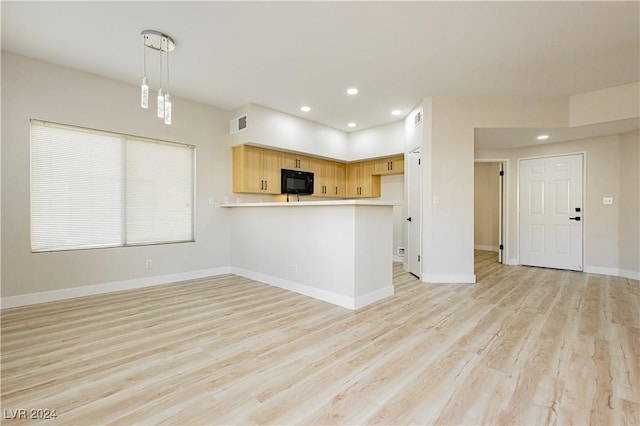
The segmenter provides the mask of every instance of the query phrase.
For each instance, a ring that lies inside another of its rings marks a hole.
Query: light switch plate
[[[603,205],[612,205],[613,203],[613,197],[603,197]]]

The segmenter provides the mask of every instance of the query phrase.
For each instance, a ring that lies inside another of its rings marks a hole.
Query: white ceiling
[[[137,85],[142,77],[142,30],[153,29],[172,35],[177,49],[170,54],[172,94],[229,110],[252,102],[346,131],[359,130],[397,120],[389,112],[400,108],[403,117],[426,96],[566,96],[638,81],[640,72],[640,2],[258,2],[1,2],[2,49]],[[147,54],[152,89],[157,85],[157,55]],[[344,91],[354,85],[361,93],[351,98]],[[302,114],[300,106],[307,104],[313,111]],[[346,126],[350,120],[358,124],[353,130]]]

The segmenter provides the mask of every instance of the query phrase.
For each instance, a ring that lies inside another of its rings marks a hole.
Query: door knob
[[[577,217],[573,218],[569,218],[569,220],[572,220],[581,221],[581,217]]]
[[[413,220],[411,219],[413,218],[409,217],[405,219],[410,222]]]

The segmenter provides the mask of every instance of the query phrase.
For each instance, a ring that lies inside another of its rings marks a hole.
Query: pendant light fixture
[[[149,48],[159,53],[160,72],[159,73],[159,87],[157,97],[157,106],[156,111],[158,117],[164,119],[164,124],[171,125],[171,114],[172,110],[171,99],[168,88],[169,84],[169,52],[175,50],[175,45],[171,37],[158,31],[152,30],[144,30],[141,34],[143,41],[143,51],[144,73],[141,86],[141,108],[148,108],[149,89],[149,85],[146,73],[146,48]],[[163,80],[163,54],[166,55],[166,84]]]

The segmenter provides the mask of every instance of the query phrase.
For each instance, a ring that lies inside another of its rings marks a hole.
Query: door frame
[[[508,252],[510,237],[509,215],[510,185],[510,160],[503,158],[501,159],[474,159],[474,163],[500,163],[504,172],[502,178],[502,194],[500,210],[499,226],[501,241],[498,242],[504,246],[501,254],[502,259],[501,264],[514,264],[509,261]],[[496,190],[500,191],[500,187]]]
[[[582,155],[582,210],[581,214],[582,222],[582,262],[583,268],[582,272],[585,272],[585,254],[587,250],[587,222],[585,219],[585,213],[588,211],[586,177],[587,169],[587,151],[572,151],[572,152],[548,154],[542,155],[522,157],[517,157],[516,184],[516,233],[517,237],[515,242],[516,248],[516,264],[520,266],[520,178],[520,165],[522,160],[530,160],[560,157],[574,155]]]

